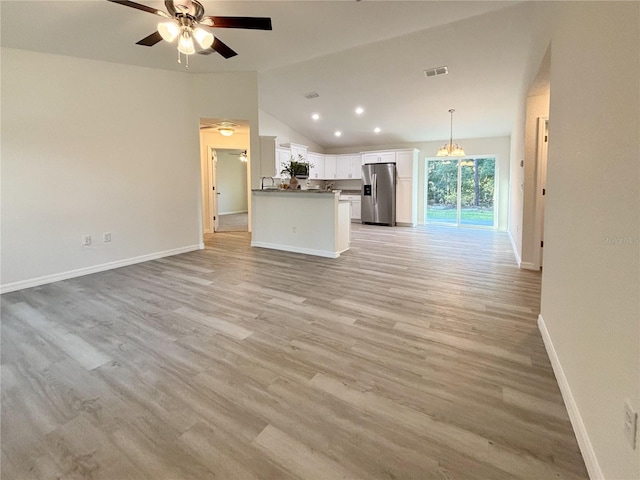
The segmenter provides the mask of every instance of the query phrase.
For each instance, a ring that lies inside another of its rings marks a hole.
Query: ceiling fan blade
[[[150,47],[153,46],[162,40],[162,37],[159,32],[156,31],[148,36],[137,42],[136,43],[137,45],[141,45]]]
[[[213,44],[210,48],[197,52],[202,55],[209,55],[214,52],[218,53],[226,59],[230,58],[238,54],[215,36]]]
[[[247,29],[272,30],[271,18],[267,17],[229,17],[207,16],[202,19],[199,23],[212,27],[221,28],[234,28]]]
[[[211,45],[211,49],[216,51],[226,59],[230,58],[239,54],[236,52],[216,37],[212,46]]]
[[[127,0],[107,0],[107,1],[125,6],[136,9],[168,18],[173,18],[163,11],[150,7]]]

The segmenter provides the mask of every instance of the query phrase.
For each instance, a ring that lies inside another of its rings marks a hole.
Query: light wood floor
[[[587,474],[536,324],[540,291],[540,274],[517,269],[507,236],[495,232],[427,227],[412,229],[354,225],[352,249],[336,260],[251,248],[247,232],[210,235],[204,250],[2,295],[2,479],[168,479],[587,479]]]

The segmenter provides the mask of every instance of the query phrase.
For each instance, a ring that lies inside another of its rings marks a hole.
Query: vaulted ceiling
[[[455,138],[467,138],[510,135],[513,125],[530,37],[530,5],[522,2],[478,1],[253,1],[204,1],[205,14],[220,16],[264,16],[272,18],[273,31],[216,29],[212,32],[237,52],[238,56],[226,60],[218,55],[189,57],[189,73],[256,70],[259,74],[259,108],[326,148],[348,146],[386,144],[448,139],[449,133],[449,108],[455,108],[454,131]],[[175,71],[186,71],[184,64],[177,64],[175,46],[162,42],[151,48],[134,44],[154,31],[160,17],[102,0],[49,1],[2,1],[0,7],[2,46]],[[450,74],[427,79],[423,72],[426,68],[447,66]],[[164,3],[154,0],[139,0],[143,4],[164,10]],[[356,105],[365,108],[362,116],[354,113]],[[318,92],[318,98],[305,99],[308,92]],[[318,122],[310,119],[313,112],[321,114]],[[334,136],[335,129],[344,132],[340,138]],[[374,127],[381,127],[381,133],[373,134]]]

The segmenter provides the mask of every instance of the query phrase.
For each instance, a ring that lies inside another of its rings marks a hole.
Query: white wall
[[[295,143],[308,146],[310,152],[324,153],[324,147],[311,140],[266,112],[259,109],[259,136],[276,136],[276,145],[288,143]]]
[[[509,152],[510,142],[509,137],[493,137],[487,138],[455,139],[455,142],[462,145],[467,155],[495,155],[498,174],[497,184],[499,188],[498,193],[498,221],[497,228],[502,231],[507,229],[509,202]],[[329,154],[350,153],[356,153],[366,151],[390,149],[415,148],[420,150],[419,156],[418,203],[418,224],[424,224],[424,203],[425,193],[424,189],[425,171],[425,157],[435,157],[437,151],[443,144],[447,143],[448,139],[438,141],[411,143],[405,143],[371,146],[360,146],[349,148],[339,148],[327,149],[325,153]]]
[[[623,479],[640,479],[640,446],[633,451],[623,436],[623,404],[628,400],[640,412],[640,192],[640,2],[559,2],[552,5],[554,24],[551,61],[550,139],[549,143],[545,235],[545,257],[542,282],[541,320],[546,327],[562,373],[566,380],[568,406],[577,416],[574,425],[578,437],[588,448],[583,450],[592,478]]]
[[[193,75],[2,48],[2,131],[1,200],[2,224],[1,279],[3,292],[158,256],[199,248],[202,241],[199,138],[198,133],[199,118],[226,116],[251,120],[257,134],[257,94],[256,73]],[[83,234],[92,234],[93,244],[87,248],[80,245]],[[112,242],[101,241],[103,232],[112,232]],[[166,95],[171,91],[188,92],[184,95]]]
[[[217,149],[216,153],[218,158],[216,176],[217,180],[218,200],[218,212],[220,215],[225,214],[248,212],[247,181],[247,163],[240,161],[237,154],[238,150],[231,150]]]

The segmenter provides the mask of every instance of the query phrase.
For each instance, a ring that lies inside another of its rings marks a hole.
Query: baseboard
[[[574,398],[569,384],[563,370],[541,313],[538,317],[538,326],[544,342],[545,347],[558,383],[563,398],[567,409],[572,426],[588,472],[591,480],[604,480],[605,478],[600,467],[587,431]]]
[[[520,268],[523,269],[532,270],[536,271],[540,269],[538,268],[536,268],[534,264],[530,262],[521,262],[520,264]]]
[[[82,268],[21,281],[0,285],[0,294],[2,294],[33,287],[78,277],[144,262],[160,258],[189,252],[204,248],[204,242],[198,244],[149,254]]]
[[[256,247],[265,248],[304,254],[324,257],[327,258],[337,258],[340,256],[340,252],[336,251],[326,251],[294,246],[252,241],[251,244],[252,247]]]
[[[521,265],[521,258],[517,250],[516,244],[514,239],[510,230],[507,230],[508,236],[510,240],[512,247],[513,252],[518,266],[520,269]]]
[[[245,214],[249,212],[246,210],[241,210],[239,211],[232,211],[222,212],[218,212],[218,215],[222,215],[239,214]]]

